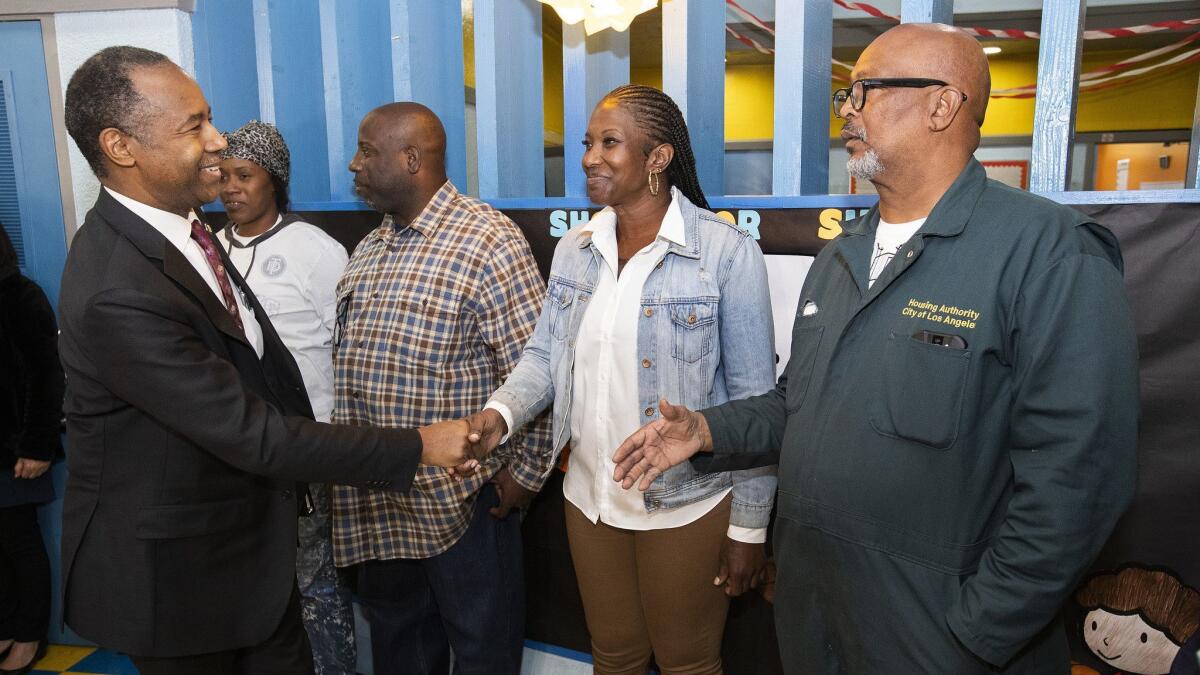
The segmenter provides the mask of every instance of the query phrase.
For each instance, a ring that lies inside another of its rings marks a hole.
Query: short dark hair
[[[101,50],[86,60],[71,77],[65,95],[65,122],[69,133],[97,177],[104,177],[106,173],[99,137],[100,131],[112,127],[136,137],[144,121],[146,101],[137,91],[130,76],[132,71],[142,67],[172,64],[169,58],[158,52],[131,46],[115,46]]]
[[[635,84],[628,84],[613,90],[605,96],[603,100],[613,100],[630,111],[639,127],[652,143],[644,151],[648,153],[655,145],[665,143],[673,146],[675,154],[666,171],[666,177],[669,184],[678,188],[695,205],[707,209],[708,205],[697,176],[695,160],[687,127],[682,113],[671,97],[657,88]]]

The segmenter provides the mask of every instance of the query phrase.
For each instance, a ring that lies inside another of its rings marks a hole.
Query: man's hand
[[[494,409],[486,408],[465,418],[470,428],[470,433],[468,439],[476,449],[476,454],[480,457],[485,456],[497,447],[504,436],[508,431],[507,425],[502,415]]]
[[[34,479],[40,476],[47,471],[51,463],[49,460],[44,461],[25,458],[18,458],[13,469],[15,478]]]
[[[766,580],[766,567],[765,545],[742,542],[726,537],[722,544],[719,571],[713,582],[714,586],[724,586],[724,593],[730,597],[736,597],[748,590],[757,587]]]
[[[534,497],[535,493],[526,489],[512,477],[511,473],[507,467],[501,469],[492,479],[500,501],[499,505],[489,510],[490,515],[498,519],[502,519],[508,516],[509,512],[514,509],[519,510],[527,506]]]
[[[469,475],[479,466],[472,452],[472,448],[467,438],[469,431],[467,423],[461,419],[435,423],[418,429],[423,444],[421,463],[450,469]]]
[[[707,423],[703,416],[683,406],[672,405],[664,398],[658,402],[662,418],[647,424],[626,439],[617,449],[613,457],[615,468],[613,476],[614,481],[621,482],[622,488],[629,489],[640,478],[639,490],[646,491],[655,478],[671,467],[679,464],[701,451],[711,450],[712,442]]]

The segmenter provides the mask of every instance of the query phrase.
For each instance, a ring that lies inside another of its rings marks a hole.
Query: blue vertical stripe
[[[805,0],[801,2],[778,2],[776,9],[776,42],[774,95],[773,193],[777,195],[814,195],[828,193],[829,124],[832,42],[832,3],[825,0]]]

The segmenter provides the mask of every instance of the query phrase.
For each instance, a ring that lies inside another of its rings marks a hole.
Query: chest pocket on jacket
[[[552,278],[547,289],[547,300],[544,306],[552,337],[558,340],[563,340],[568,337],[571,327],[571,309],[579,292],[575,289],[559,282]]]
[[[956,442],[971,355],[968,350],[923,343],[903,335],[892,334],[888,341],[881,367],[882,380],[879,395],[872,397],[870,404],[870,423],[877,432],[886,436],[910,440],[938,449],[949,449]]]
[[[672,353],[674,357],[688,363],[694,363],[712,352],[716,329],[716,302],[697,302],[671,305],[669,310],[672,323],[673,341]]]
[[[788,413],[798,411],[803,404],[808,389],[822,337],[824,325],[804,325],[799,321],[792,333],[791,354],[785,372],[787,379],[787,386],[785,402]]]

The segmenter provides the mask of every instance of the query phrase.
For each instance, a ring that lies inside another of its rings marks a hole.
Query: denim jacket
[[[672,243],[643,286],[637,352],[652,365],[639,369],[638,402],[645,423],[657,419],[659,397],[695,410],[766,392],[774,387],[775,367],[772,312],[763,256],[756,242],[746,233],[675,192],[685,224],[687,247]],[[513,429],[520,428],[552,403],[553,447],[557,454],[569,440],[576,337],[602,262],[587,230],[571,230],[557,245],[550,273],[547,298],[537,324],[519,362],[492,400],[505,405],[513,415]],[[767,527],[776,487],[775,467],[704,474],[685,462],[660,475],[644,496],[647,512],[695,503],[732,487],[731,525],[747,528]]]

